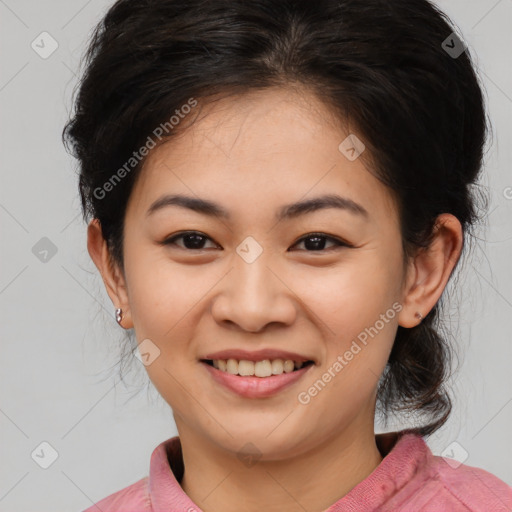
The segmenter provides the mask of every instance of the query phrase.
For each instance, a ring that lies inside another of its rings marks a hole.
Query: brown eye
[[[298,245],[300,243],[304,243],[305,250],[309,252],[314,252],[326,250],[338,247],[352,247],[351,245],[345,242],[330,236],[320,233],[311,233],[301,238],[294,246]],[[326,241],[332,242],[335,246],[326,248]]]
[[[205,235],[199,232],[193,231],[185,232],[174,236],[164,241],[162,245],[175,245],[184,249],[191,250],[201,250],[205,249],[204,244],[211,239]],[[177,240],[183,240],[183,244],[176,243]],[[218,246],[214,244],[214,248],[217,248]]]

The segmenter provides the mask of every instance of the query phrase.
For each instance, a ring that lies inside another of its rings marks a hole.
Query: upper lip
[[[314,361],[314,359],[306,356],[291,352],[274,349],[264,349],[256,351],[249,351],[238,349],[228,349],[208,354],[200,359],[213,360],[218,360],[220,359],[225,360],[229,359],[255,361],[261,361],[266,359],[271,360],[279,359],[286,360],[292,360],[298,362]]]

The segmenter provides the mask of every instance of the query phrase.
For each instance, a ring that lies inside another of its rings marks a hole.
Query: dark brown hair
[[[374,174],[393,191],[399,207],[404,253],[407,257],[429,244],[437,215],[447,212],[458,217],[467,240],[472,225],[478,220],[474,186],[480,172],[488,127],[481,88],[468,50],[455,53],[462,43],[448,17],[427,0],[136,0],[119,0],[111,7],[93,33],[84,61],[85,67],[75,102],[75,112],[63,131],[63,141],[80,163],[79,184],[84,218],[98,217],[114,261],[123,268],[123,227],[127,202],[143,160],[108,189],[107,199],[98,192],[163,123],[193,97],[200,101],[216,95],[229,95],[257,89],[304,85],[342,119],[350,120],[366,146]],[[450,346],[440,333],[439,302],[418,326],[408,329],[399,326],[391,355],[379,385],[378,398],[379,409],[386,419],[391,411],[413,411],[426,417],[417,432],[428,436],[445,422],[451,410],[451,401],[444,385],[450,366]],[[170,127],[161,140],[169,140],[175,132]]]

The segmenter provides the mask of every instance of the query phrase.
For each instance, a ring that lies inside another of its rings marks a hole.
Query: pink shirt
[[[407,512],[425,511],[434,512],[512,512],[512,487],[484,470],[464,465],[453,468],[441,456],[434,456],[422,437],[406,431],[397,433],[376,435],[377,444],[384,458],[371,474],[335,503],[329,507],[328,512],[355,512],[386,511]],[[144,478],[98,502],[83,512],[201,512],[200,508],[184,492],[179,484],[183,474],[183,461],[179,437],[173,437],[157,446],[151,456],[149,476]]]

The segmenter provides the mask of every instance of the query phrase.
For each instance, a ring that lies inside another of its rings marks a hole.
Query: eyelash
[[[305,235],[295,242],[292,247],[309,238],[322,238],[335,243],[337,247],[332,247],[327,249],[313,250],[305,251],[308,252],[323,252],[342,247],[353,248],[354,246],[340,239],[321,233],[314,232]],[[161,245],[177,245],[175,241],[189,235],[198,235],[213,242],[207,235],[197,231],[186,231],[173,236],[163,241]],[[189,251],[199,252],[207,249],[190,249],[185,247],[177,246],[180,248]]]

